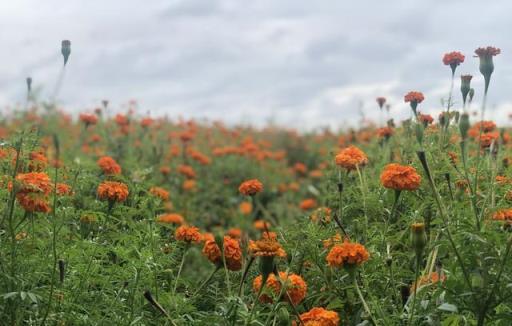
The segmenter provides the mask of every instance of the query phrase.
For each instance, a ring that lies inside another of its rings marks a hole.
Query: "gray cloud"
[[[512,41],[505,32],[512,27],[508,16],[512,3],[505,0],[484,3],[480,1],[369,1],[278,1],[268,0],[245,2],[235,0],[109,1],[92,0],[84,7],[75,2],[21,0],[0,3],[0,38],[4,51],[0,52],[0,106],[24,101],[24,77],[33,76],[35,85],[43,86],[43,99],[50,96],[62,62],[59,51],[60,39],[72,39],[72,53],[59,101],[72,112],[94,107],[105,97],[117,107],[132,98],[139,99],[142,114],[149,110],[155,115],[203,117],[226,120],[231,123],[243,121],[262,125],[270,118],[280,123],[309,128],[328,124],[334,127],[358,123],[360,102],[365,116],[376,116],[375,96],[385,95],[393,105],[392,114],[398,118],[409,117],[409,110],[401,98],[409,89],[425,92],[426,100],[422,107],[425,112],[436,113],[440,108],[440,99],[447,96],[450,79],[449,69],[442,65],[441,58],[444,52],[456,50],[466,53],[466,61],[458,71],[475,74],[474,85],[479,95],[482,84],[478,71],[478,60],[472,57],[473,50],[480,45],[495,45],[502,48],[503,54],[496,58],[496,71],[493,77],[489,103],[497,108],[490,111],[489,116],[503,123],[511,106],[507,87],[512,80],[512,65],[510,59]]]

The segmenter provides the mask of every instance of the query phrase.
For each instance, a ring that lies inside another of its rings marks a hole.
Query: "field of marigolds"
[[[32,99],[30,78],[26,106],[13,109],[0,118],[1,201],[0,234],[0,325],[291,325],[318,326],[355,325],[512,325],[512,171],[511,131],[485,119],[487,96],[492,96],[493,60],[501,50],[483,46],[467,57],[459,52],[446,53],[438,65],[452,82],[443,112],[433,117],[421,106],[425,96],[419,91],[404,92],[411,118],[405,121],[393,121],[340,132],[305,133],[277,127],[259,128],[226,126],[222,123],[142,116],[133,104],[125,113],[114,113],[105,100],[100,107],[69,116],[52,103]],[[484,79],[484,89],[472,90],[470,75],[459,76],[456,69],[474,55],[475,77]],[[387,113],[386,97],[376,98],[375,112]],[[70,41],[63,41],[64,70],[70,54]],[[473,96],[482,104],[472,106]]]

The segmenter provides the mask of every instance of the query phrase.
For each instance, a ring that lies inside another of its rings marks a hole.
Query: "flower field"
[[[1,203],[0,232],[0,320],[2,325],[288,325],[321,326],[354,325],[512,325],[512,172],[512,153],[510,129],[497,126],[503,123],[485,120],[487,96],[492,97],[493,60],[501,51],[495,47],[482,47],[474,52],[480,65],[473,78],[484,78],[478,107],[469,75],[458,76],[457,67],[469,59],[459,52],[448,52],[438,64],[452,81],[442,114],[433,118],[422,105],[425,96],[419,91],[404,92],[404,101],[410,104],[411,119],[368,124],[352,130],[310,133],[274,126],[263,128],[142,115],[134,103],[123,113],[113,112],[107,100],[99,107],[73,117],[52,103],[31,98],[31,79],[28,83],[27,105],[3,114],[0,124]],[[63,41],[64,70],[72,62],[70,41]],[[386,115],[386,97],[376,98],[375,111]]]

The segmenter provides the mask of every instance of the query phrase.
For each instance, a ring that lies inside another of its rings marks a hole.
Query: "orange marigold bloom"
[[[414,167],[408,166],[403,166],[399,164],[395,163],[391,163],[386,166],[380,177],[381,184],[385,187],[390,189],[399,190],[407,190],[411,191],[419,188],[421,180],[421,176],[417,173]]]
[[[193,179],[196,177],[196,173],[192,167],[188,165],[180,165],[178,168],[178,172],[187,178],[192,179]]]
[[[265,283],[265,287],[269,289],[275,297],[281,293],[281,286],[284,285],[286,293],[282,295],[283,300],[287,301],[294,305],[298,304],[305,298],[307,291],[307,284],[300,276],[292,273],[288,274],[285,272],[279,272],[279,280],[272,272],[268,277]],[[262,285],[262,276],[260,275],[253,280],[253,289],[255,293],[259,293]],[[273,302],[272,298],[266,294],[262,294],[259,298],[261,302],[269,303]]]
[[[344,168],[348,170],[348,171],[357,169],[358,166],[363,166],[368,163],[368,159],[365,153],[358,148],[354,146],[349,146],[341,151],[335,158],[335,163],[339,166]]]
[[[327,310],[323,308],[319,307],[315,307],[309,311],[300,315],[299,317],[304,326],[338,326],[340,321],[339,315],[335,311]],[[297,323],[294,322],[293,326],[297,326]]]
[[[241,269],[242,265],[242,251],[240,245],[238,241],[228,236],[225,236],[223,242],[224,257],[226,262],[227,269],[233,271],[237,271]],[[206,240],[202,251],[203,255],[209,259],[213,264],[223,265],[222,253],[215,240]]]
[[[376,132],[378,137],[383,138],[387,138],[391,137],[394,133],[394,132],[393,128],[389,127],[384,127],[377,129],[377,131]]]
[[[241,214],[246,215],[250,215],[252,212],[252,203],[247,201],[246,201],[239,203],[239,210]]]
[[[29,173],[17,174],[16,179],[18,186],[18,193],[38,193],[42,194],[47,195],[52,191],[52,187],[49,176],[45,173],[41,172],[31,172]]]
[[[116,175],[120,174],[122,170],[120,166],[112,157],[108,156],[104,156],[100,158],[99,158],[96,164],[100,167],[104,174],[109,175]]]
[[[181,241],[183,241],[189,243],[200,243],[203,239],[203,237],[199,231],[200,230],[196,227],[192,226],[181,225],[183,226],[178,227],[175,232],[175,236],[176,240]]]
[[[262,219],[254,221],[253,226],[256,229],[261,231],[265,231],[270,229],[271,225],[271,223],[267,221],[261,220]]]
[[[169,198],[169,192],[164,189],[160,187],[151,187],[149,191],[152,195],[164,201],[167,201]]]
[[[293,169],[297,174],[299,174],[303,175],[307,173],[307,166],[304,164],[300,162],[298,162],[294,164]]]
[[[170,174],[171,170],[171,168],[166,166],[162,166],[160,169],[160,173],[162,173],[162,175],[166,176]]]
[[[259,257],[286,257],[286,253],[277,240],[267,237],[256,241],[250,240],[248,248],[251,255]]]
[[[29,158],[30,160],[28,166],[29,171],[34,172],[40,172],[47,168],[48,162],[48,160],[44,154],[40,151],[34,151],[29,154]]]
[[[460,65],[460,63],[463,63],[465,59],[465,56],[461,53],[456,51],[452,51],[454,52],[446,53],[443,57],[443,62],[445,65],[456,66]]]
[[[186,181],[185,179],[182,185],[182,189],[185,191],[194,191],[196,188],[197,184],[195,180],[191,179],[187,179]]]
[[[163,223],[180,225],[184,223],[184,219],[182,215],[173,213],[174,214],[164,214],[157,217],[157,221]]]
[[[263,184],[257,179],[252,179],[242,182],[242,183],[239,187],[239,192],[244,195],[248,196],[252,196],[262,191],[263,189]]]
[[[499,132],[495,131],[497,132],[491,132],[483,133],[480,137],[480,144],[481,148],[486,148],[490,147],[493,142],[496,142],[499,138]]]
[[[411,91],[404,96],[404,100],[407,104],[407,102],[416,103],[420,103],[424,100],[424,96],[423,93],[415,91]]]
[[[153,124],[154,120],[152,118],[148,117],[141,119],[140,124],[142,128],[147,128],[151,126]]]
[[[501,209],[497,211],[492,215],[492,219],[494,220],[503,221],[512,222],[512,209],[510,208],[506,208],[508,209]]]
[[[242,235],[242,230],[238,228],[232,228],[227,231],[227,235],[234,239],[241,239]]]
[[[97,116],[95,114],[91,114],[83,113],[79,115],[80,122],[81,121],[87,126],[96,124],[98,120]]]
[[[410,289],[411,293],[415,293],[417,289],[419,290],[423,286],[425,286],[438,283],[443,283],[446,279],[446,275],[443,273],[441,273],[441,277],[438,272],[434,271],[428,275],[424,275],[420,277],[412,284]]]
[[[28,212],[38,212],[47,213],[51,211],[51,209],[47,200],[47,197],[36,193],[19,193],[15,196],[21,206]]]
[[[120,182],[110,181],[105,181],[98,186],[97,190],[97,194],[99,198],[103,200],[107,200],[112,202],[116,201],[117,202],[124,202],[127,198],[129,194],[128,188],[126,184]]]
[[[510,183],[510,181],[506,176],[498,175],[495,179],[496,183],[500,185],[504,185]]]
[[[57,194],[61,196],[70,195],[72,194],[71,188],[69,185],[62,183],[57,183],[57,188],[56,190]]]
[[[347,240],[345,240],[342,244],[338,244],[333,247],[332,248],[326,258],[329,266],[339,267],[343,267],[345,265],[352,266],[356,265],[358,266],[365,262],[369,259],[369,254],[365,247],[358,243],[352,243]]]
[[[421,122],[425,125],[432,124],[434,120],[432,116],[428,114],[418,114],[418,120]]]
[[[309,210],[313,209],[317,207],[317,202],[316,200],[312,198],[307,198],[309,199],[305,199],[300,203],[299,207],[303,210]]]

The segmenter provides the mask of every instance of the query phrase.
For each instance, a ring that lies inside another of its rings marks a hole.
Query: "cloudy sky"
[[[466,53],[466,61],[457,72],[473,74],[477,100],[481,97],[482,79],[478,71],[478,60],[471,55],[477,46],[495,45],[503,50],[495,60],[496,67],[489,96],[489,117],[506,124],[508,112],[512,112],[512,99],[509,88],[512,83],[511,1],[472,1],[468,0],[392,1],[224,0],[196,0],[104,1],[17,0],[0,2],[0,107],[22,103],[25,95],[25,77],[31,76],[42,100],[51,97],[62,63],[59,41],[66,39],[72,40],[72,51],[63,86],[58,97],[59,102],[71,112],[94,108],[103,99],[109,99],[117,111],[130,99],[138,99],[141,115],[150,110],[152,116],[163,115],[222,119],[230,123],[245,122],[261,125],[270,120],[300,128],[311,128],[326,125],[336,127],[356,124],[364,113],[367,118],[379,119],[374,97],[384,95],[392,105],[391,115],[401,118],[411,114],[401,98],[408,90],[424,91],[426,99],[422,107],[425,113],[439,112],[441,99],[447,96],[450,82],[450,69],[442,65],[441,58],[445,52],[456,50]],[[456,90],[456,102],[460,105],[459,94]]]

